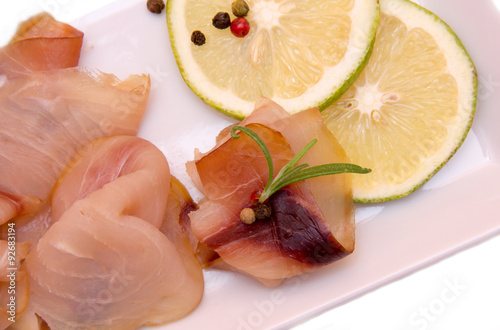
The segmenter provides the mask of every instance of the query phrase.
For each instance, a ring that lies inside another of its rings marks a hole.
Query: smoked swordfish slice
[[[147,104],[150,85],[149,77],[142,75],[132,75],[121,81],[113,75],[85,68],[77,68],[84,34],[69,25],[55,21],[49,14],[40,14],[22,23],[10,43],[0,49],[0,252],[3,261],[9,251],[7,241],[9,220],[15,222],[17,249],[17,261],[21,262],[30,247],[34,245],[52,223],[49,199],[51,190],[59,175],[80,148],[96,138],[120,134],[136,135]],[[17,321],[14,325],[21,329],[28,329],[39,323],[31,310],[24,312],[26,300],[19,299],[16,312]],[[24,265],[18,265],[18,281],[15,288],[19,295],[28,291],[28,283]],[[0,300],[8,299],[8,278],[3,276],[0,280]],[[0,307],[0,328],[10,324],[5,309]]]
[[[46,201],[55,182],[60,173],[80,148],[90,141],[99,137],[123,134],[132,135],[136,134],[146,106],[149,84],[146,77],[134,76],[123,82],[109,75],[80,68],[67,69],[33,74],[6,84],[0,88],[0,111],[2,119],[0,123],[0,138],[3,142],[0,148],[0,189],[8,192],[33,196]]]
[[[76,67],[78,63],[84,34],[80,31],[69,25],[55,20],[50,14],[42,13],[32,17],[21,23],[9,43],[0,50],[0,74],[6,75],[10,79],[37,71],[44,71],[72,67]]]
[[[29,219],[25,228],[32,232],[36,232],[34,222],[30,221],[38,214],[37,219],[46,220],[49,208],[39,198],[15,192],[19,190],[6,184],[8,177],[18,175],[17,171],[9,171],[5,170],[8,166],[12,168],[23,165],[19,159],[16,164],[15,155],[5,158],[11,147],[13,136],[8,136],[15,130],[20,131],[24,125],[22,113],[13,113],[22,120],[14,123],[13,127],[9,127],[12,123],[8,117],[12,112],[7,113],[6,108],[11,101],[8,93],[16,93],[9,85],[17,79],[26,79],[32,72],[41,71],[77,66],[83,38],[83,33],[66,24],[55,21],[49,14],[39,14],[21,24],[9,44],[0,49],[0,92],[2,99],[0,106],[0,158],[0,225],[12,220]],[[20,264],[26,255],[31,244],[27,240],[21,244],[23,234],[17,235],[16,254],[16,264],[14,268],[8,261],[9,247],[7,239],[8,226],[4,224],[1,228],[0,253],[0,268],[3,273],[12,268],[21,269],[17,272],[16,287],[16,315],[21,317],[27,304],[28,292],[27,276]],[[2,303],[0,309],[0,330],[12,324],[8,319],[12,315],[7,313],[6,307],[10,297],[9,290],[10,282],[6,273],[0,278],[0,299]],[[14,324],[19,329],[32,329],[24,322]],[[18,226],[21,232],[24,227]],[[23,179],[28,182],[28,177]],[[15,86],[21,86],[18,82]]]
[[[194,235],[205,245],[215,250],[229,267],[248,274],[268,284],[274,284],[278,281],[326,265],[351,253],[354,249],[354,215],[351,185],[351,174],[341,174],[318,177],[295,183],[283,188],[270,197],[268,203],[273,213],[269,218],[245,225],[240,219],[240,211],[252,205],[252,195],[264,189],[269,174],[268,166],[263,153],[254,141],[242,132],[239,139],[232,139],[228,134],[229,128],[222,131],[218,137],[216,147],[204,154],[195,151],[195,160],[187,163],[187,170],[196,186],[206,197],[199,202],[199,209],[189,214]],[[271,153],[276,173],[298,152],[313,139],[319,140],[301,161],[311,166],[329,163],[348,163],[349,159],[334,137],[323,124],[318,109],[312,109],[290,116],[282,107],[267,99],[259,100],[253,113],[241,123],[256,132],[265,142]]]
[[[17,240],[22,241],[36,241],[51,224],[50,208],[47,202],[54,184],[62,171],[80,148],[96,138],[115,135],[136,135],[148,102],[150,83],[148,75],[132,75],[121,81],[116,76],[87,68],[77,67],[82,43],[83,33],[69,25],[55,21],[49,14],[40,14],[21,24],[16,34],[0,52],[0,196],[24,196],[38,203],[37,209],[29,214],[23,213],[14,200],[5,198],[0,203],[2,222],[15,218],[17,229]],[[5,238],[5,226],[1,232]]]
[[[216,252],[202,244],[194,235],[191,228],[189,213],[198,209],[197,205],[192,199],[189,193],[179,180],[172,176],[170,183],[170,192],[167,205],[166,215],[159,229],[163,233],[171,240],[183,245],[189,244],[191,249],[179,249],[179,253],[185,252],[194,253],[202,266],[205,267],[218,257]]]
[[[172,183],[167,162],[163,154],[154,145],[138,137],[116,136],[96,140],[82,150],[59,178],[52,199],[54,214],[57,220],[28,255],[25,263],[28,269],[30,288],[29,308],[47,322],[51,329],[134,329],[144,324],[153,325],[169,322],[181,318],[193,310],[200,302],[203,292],[203,280],[201,266],[194,255],[189,239],[184,235],[180,219],[190,207],[178,189],[171,190]]]

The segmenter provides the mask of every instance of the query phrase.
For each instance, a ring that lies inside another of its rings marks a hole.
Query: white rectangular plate
[[[403,199],[379,204],[357,206],[357,248],[352,255],[318,271],[288,280],[278,288],[270,289],[243,275],[213,270],[205,270],[206,288],[202,303],[193,313],[181,320],[164,327],[174,329],[243,329],[281,327],[285,328],[360,295],[484,239],[500,233],[500,133],[499,88],[500,66],[496,64],[500,56],[500,44],[495,33],[500,31],[498,16],[500,0],[425,0],[417,2],[439,15],[452,27],[465,45],[476,64],[479,76],[478,105],[474,124],[462,148],[441,171],[418,191]],[[85,36],[80,65],[93,67],[123,78],[132,73],[149,73],[152,81],[151,99],[139,135],[151,141],[165,153],[173,172],[188,188],[196,200],[201,196],[192,186],[184,168],[185,161],[193,159],[193,149],[209,150],[219,130],[235,121],[213,110],[194,95],[181,78],[170,47],[165,15],[153,15],[146,10],[145,0],[123,0],[71,23],[84,32]]]

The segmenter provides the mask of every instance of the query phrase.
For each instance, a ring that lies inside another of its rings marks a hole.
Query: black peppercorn
[[[272,215],[272,211],[271,207],[265,204],[259,204],[255,210],[255,215],[256,219],[261,220],[267,219],[268,218]]]
[[[160,14],[165,7],[163,0],[148,0],[147,3],[147,7],[150,12]]]
[[[191,36],[191,41],[196,45],[200,46],[204,44],[205,44],[206,40],[205,36],[201,31],[197,30],[194,30]]]
[[[231,23],[230,17],[228,13],[226,12],[219,12],[213,17],[212,22],[213,26],[219,29],[225,29],[229,27]]]

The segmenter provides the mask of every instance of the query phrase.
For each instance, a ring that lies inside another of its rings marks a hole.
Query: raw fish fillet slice
[[[268,203],[273,210],[272,216],[264,220],[258,220],[250,225],[243,224],[238,217],[243,208],[251,206],[252,193],[263,190],[268,176],[268,168],[262,152],[255,142],[244,134],[236,141],[228,136],[229,129],[224,129],[218,137],[216,147],[205,154],[196,153],[194,161],[187,164],[187,169],[195,184],[207,197],[199,202],[199,210],[189,213],[194,234],[202,243],[215,250],[228,265],[266,282],[287,278],[323,266],[348,255],[354,250],[354,217],[350,174],[327,176],[310,179],[287,186],[271,196]],[[349,163],[348,157],[330,132],[324,127],[318,109],[312,109],[290,116],[286,111],[270,100],[260,99],[255,111],[241,123],[252,129],[265,141],[273,158],[275,173],[312,139],[317,138],[318,142],[301,161],[312,166],[328,163]]]
[[[30,285],[30,308],[44,319],[52,329],[133,329],[145,324],[151,325],[169,322],[181,318],[193,310],[200,302],[203,292],[203,280],[201,267],[194,255],[188,238],[183,235],[179,219],[181,210],[176,201],[168,200],[177,193],[170,191],[170,176],[168,166],[163,154],[153,144],[137,137],[118,136],[96,140],[82,150],[59,179],[51,202],[59,214],[57,220],[28,255],[25,263],[28,269]],[[158,229],[170,228],[168,236]],[[166,209],[175,213],[165,216]]]
[[[51,224],[50,209],[47,202],[52,188],[58,176],[79,149],[93,139],[115,135],[136,135],[148,102],[150,83],[149,77],[145,75],[132,75],[121,81],[116,76],[85,68],[76,68],[79,59],[83,33],[66,24],[55,21],[49,14],[40,14],[22,23],[9,44],[0,49],[0,155],[0,193],[17,195],[40,200],[39,210],[30,214],[18,214],[15,219],[19,241],[36,241]],[[13,204],[0,203],[2,218],[13,217]],[[5,225],[0,236],[5,237]]]
[[[218,257],[217,253],[200,242],[194,235],[191,228],[191,222],[188,214],[193,211],[198,209],[197,205],[192,199],[187,190],[177,178],[171,176],[170,185],[170,191],[168,199],[166,214],[164,219],[159,229],[163,233],[177,246],[189,244],[190,248],[178,249],[180,253],[187,254],[182,258],[192,258],[193,252],[202,266],[206,266]]]
[[[0,191],[0,225],[1,225],[16,217],[31,213],[37,210],[40,201],[39,199],[27,196],[14,194],[10,194]]]
[[[134,75],[121,82],[115,76],[81,68],[71,68],[41,73],[34,73],[7,83],[0,88],[0,141],[0,191],[33,196],[47,202],[51,190],[58,176],[80,148],[90,141],[100,137],[114,135],[135,135],[138,129],[148,102],[149,78],[144,75]]]
[[[299,113],[268,123],[269,127],[276,129],[285,137],[294,153],[298,153],[307,143],[314,139],[319,140],[310,151],[302,158],[302,162],[307,163],[313,166],[328,163],[351,163],[349,157],[334,136],[324,124],[318,109],[314,108],[303,113]],[[319,177],[306,180],[316,203],[325,216],[328,225],[335,237],[346,250],[352,252],[355,247],[355,231],[354,206],[352,198],[352,184],[351,179],[353,174],[346,173]],[[257,115],[268,112],[270,107],[282,113],[286,110],[268,99],[263,98],[258,105]]]
[[[162,223],[165,212],[167,198],[170,188],[170,174],[168,164],[163,154],[149,142],[141,138],[123,136],[119,137],[107,137],[94,140],[81,149],[75,159],[63,170],[54,187],[51,198],[52,217],[55,222],[77,201],[86,197],[95,191],[100,191],[101,199],[94,202],[101,204],[100,208],[105,209],[110,205],[118,210],[127,209],[127,214],[141,218],[158,228]],[[128,189],[118,189],[123,186]],[[149,190],[150,194],[144,194]]]
[[[36,71],[43,71],[62,68],[75,67],[78,63],[84,34],[80,31],[67,24],[56,21],[49,13],[41,13],[31,18],[20,24],[15,34],[9,43],[0,50],[0,75],[4,75],[9,79]]]

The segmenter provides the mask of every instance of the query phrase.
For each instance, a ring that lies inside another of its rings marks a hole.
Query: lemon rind
[[[441,32],[446,34],[449,43],[457,49],[457,58],[461,58],[465,67],[469,68],[463,72],[468,77],[462,81],[460,92],[471,91],[464,100],[463,95],[459,100],[459,114],[456,116],[461,116],[464,118],[458,118],[457,122],[461,128],[455,128],[455,136],[460,138],[451,139],[447,140],[456,142],[441,146],[441,150],[446,149],[436,154],[440,155],[443,154],[448,156],[442,157],[433,157],[427,162],[427,166],[425,170],[420,171],[421,175],[414,175],[415,179],[408,181],[403,184],[399,185],[397,191],[391,194],[381,195],[379,190],[395,190],[392,186],[374,188],[367,192],[360,193],[354,186],[353,195],[354,202],[359,203],[375,203],[384,202],[401,198],[409,195],[421,187],[443,168],[463,144],[471,128],[476,110],[477,102],[477,90],[478,86],[477,71],[473,61],[463,44],[456,34],[448,24],[434,13],[423,7],[417,4],[407,0],[381,0],[381,11],[386,13],[384,3],[388,3],[390,8],[388,14],[397,17],[406,23],[410,21],[410,27],[415,26],[421,26],[418,24],[411,24],[413,21],[418,20],[418,16],[410,14],[402,18],[399,5],[418,10],[412,14],[421,13],[434,22],[434,27],[438,27]]]

